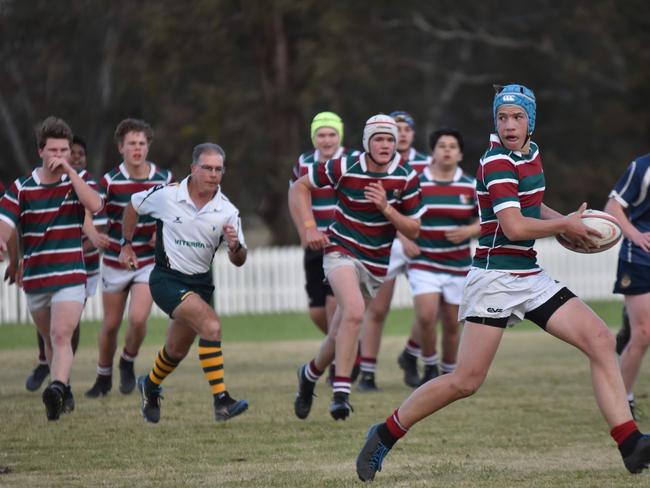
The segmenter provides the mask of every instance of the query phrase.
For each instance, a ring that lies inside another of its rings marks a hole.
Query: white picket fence
[[[253,314],[298,311],[306,311],[307,301],[304,289],[304,274],[302,264],[303,251],[298,246],[260,248],[251,250],[245,265],[240,268],[231,265],[225,252],[219,252],[215,258],[213,268],[216,289],[215,298],[216,309],[220,315]],[[586,300],[611,299],[620,299],[620,295],[613,295],[611,291],[615,278],[618,247],[596,255],[583,255],[567,251],[552,239],[546,239],[536,242],[540,264],[556,279],[565,283],[578,295]],[[24,293],[15,286],[0,282],[0,323],[30,322]],[[89,300],[84,311],[83,320],[102,320],[101,281],[97,294]],[[393,307],[408,307],[412,304],[407,282],[404,277],[399,277],[393,302]],[[164,313],[154,306],[153,316],[164,317]],[[0,263],[0,277],[4,276],[5,263]]]

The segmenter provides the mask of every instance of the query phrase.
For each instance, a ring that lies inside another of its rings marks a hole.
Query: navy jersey
[[[650,198],[648,194],[650,183],[650,153],[638,158],[630,164],[611,192],[609,197],[613,198],[625,208],[630,222],[641,232],[650,232]],[[624,238],[618,258],[627,262],[646,266],[650,266],[650,254],[642,250],[628,239]]]

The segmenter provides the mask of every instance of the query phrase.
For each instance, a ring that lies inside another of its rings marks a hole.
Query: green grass
[[[305,313],[282,313],[284,314],[231,316],[222,318],[223,337],[225,342],[259,342],[318,339],[322,336]],[[29,324],[0,324],[0,350],[28,347],[35,343],[35,328]],[[413,309],[397,309],[390,312],[384,332],[386,336],[403,336],[408,334],[413,317]],[[614,301],[590,302],[594,310],[612,327],[618,327],[621,322],[622,303]],[[148,332],[144,345],[164,343],[167,323],[167,319],[150,319],[148,326]],[[100,322],[85,322],[82,329],[81,346],[94,347]],[[512,329],[517,331],[537,329],[536,326],[528,322],[523,322]]]
[[[24,390],[24,380],[34,361],[33,328],[22,326],[0,326],[0,412],[0,465],[8,465],[12,472],[0,476],[0,486],[17,487],[215,487],[359,486],[353,464],[369,425],[387,416],[412,391],[403,385],[395,362],[411,317],[410,311],[392,313],[379,362],[378,381],[383,390],[377,394],[352,394],[355,413],[345,422],[334,422],[327,413],[330,395],[325,383],[318,384],[314,408],[306,422],[293,416],[296,366],[314,355],[319,338],[304,315],[224,317],[226,381],[233,396],[250,400],[250,410],[235,420],[218,424],[213,421],[210,392],[199,367],[195,349],[165,383],[161,424],[149,425],[142,420],[137,395],[124,396],[114,391],[104,399],[90,401],[82,393],[91,386],[95,373],[94,325],[84,324],[84,341],[76,360],[72,378],[78,408],[57,422],[47,422],[39,395]],[[486,383],[477,395],[453,405],[415,426],[390,454],[376,480],[375,486],[494,487],[526,486],[539,487],[648,486],[650,475],[628,476],[592,398],[587,361],[579,352],[529,325],[508,330]],[[136,367],[139,372],[147,371],[163,338],[164,323],[153,325]],[[617,325],[621,303],[597,306],[610,325]],[[647,367],[640,376],[638,393],[647,393]]]

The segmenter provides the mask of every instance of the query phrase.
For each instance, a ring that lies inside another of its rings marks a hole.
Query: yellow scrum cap
[[[330,112],[321,112],[316,115],[312,121],[311,126],[311,139],[315,147],[315,137],[316,133],[320,128],[327,127],[336,130],[339,136],[340,142],[341,145],[343,141],[343,121],[336,113]]]

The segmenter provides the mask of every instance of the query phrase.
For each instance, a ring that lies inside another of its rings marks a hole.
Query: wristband
[[[308,220],[307,219],[304,223],[305,229],[316,227],[316,222],[312,219]]]

